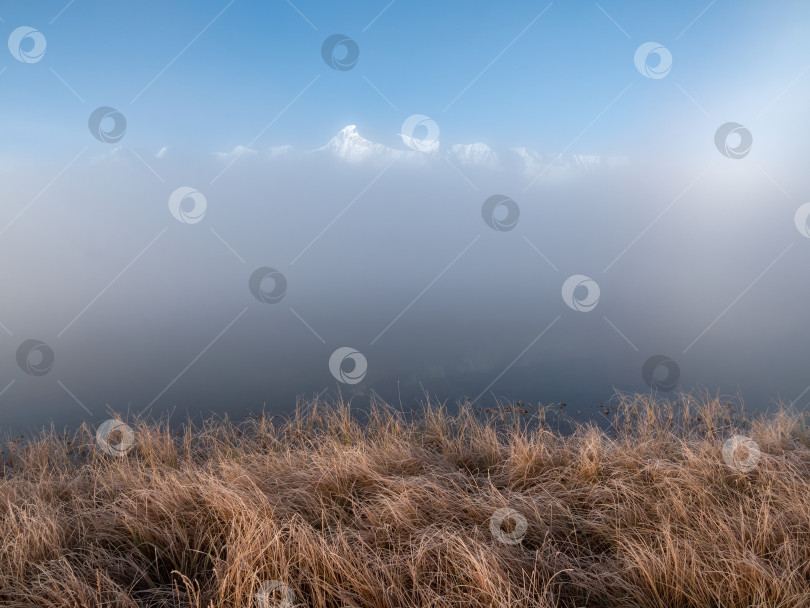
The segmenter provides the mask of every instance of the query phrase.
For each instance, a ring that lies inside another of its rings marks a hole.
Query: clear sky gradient
[[[427,114],[440,124],[443,140],[466,143],[481,140],[495,146],[520,146],[555,153],[564,148],[629,85],[633,86],[572,147],[572,152],[631,154],[649,147],[637,134],[653,131],[670,147],[678,143],[684,121],[708,114],[712,128],[731,118],[748,125],[808,66],[807,32],[810,28],[810,9],[801,0],[772,3],[695,0],[675,2],[486,2],[479,0],[435,2],[424,0],[330,3],[308,0],[160,2],[118,2],[49,0],[38,2],[5,2],[0,8],[3,32],[25,24],[40,30],[47,39],[47,53],[37,64],[22,64],[6,54],[0,65],[0,99],[6,152],[69,153],[86,139],[86,118],[95,106],[110,105],[127,115],[127,144],[159,149],[164,146],[216,151],[247,144],[316,77],[320,77],[258,141],[257,145],[318,146],[347,124],[357,124],[369,139],[390,143],[407,115]],[[632,60],[636,47],[652,40],[670,49],[674,63],[666,79],[640,79]],[[327,68],[320,55],[322,41],[335,32],[354,38],[360,50],[359,63],[349,72]],[[793,86],[807,90],[807,79]],[[795,94],[780,101],[789,105]]]

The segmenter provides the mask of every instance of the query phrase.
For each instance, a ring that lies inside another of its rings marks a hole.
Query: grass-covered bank
[[[800,415],[785,412],[749,422],[722,400],[711,398],[656,401],[647,396],[631,396],[613,405],[611,434],[583,424],[572,434],[557,433],[542,410],[451,414],[433,405],[408,420],[384,407],[355,416],[345,404],[314,403],[286,421],[260,416],[242,423],[215,421],[177,431],[164,423],[129,421],[130,427],[84,428],[69,438],[52,432],[33,442],[5,444],[0,471],[0,606],[135,606],[484,607],[582,606],[609,607],[810,606],[810,435]]]

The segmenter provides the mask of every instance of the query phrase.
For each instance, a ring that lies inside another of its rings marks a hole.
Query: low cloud
[[[256,150],[240,145],[236,145],[232,150],[225,152],[217,152],[216,155],[219,158],[223,160],[230,160],[241,157],[246,156],[254,156],[258,154]]]
[[[464,165],[483,167],[491,169],[496,169],[499,165],[499,159],[497,154],[487,144],[480,142],[465,145],[461,144],[456,144],[451,147],[449,154],[450,158]]]

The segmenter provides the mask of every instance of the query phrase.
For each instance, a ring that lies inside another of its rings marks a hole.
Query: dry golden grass
[[[612,405],[614,428],[607,434],[588,424],[565,436],[553,429],[557,407],[477,413],[463,407],[458,415],[432,405],[412,418],[378,405],[372,412],[353,412],[346,404],[313,403],[282,423],[261,415],[242,423],[215,421],[175,432],[164,422],[132,422],[137,444],[125,457],[110,456],[98,449],[93,429],[83,428],[69,438],[50,432],[35,441],[6,444],[0,468],[0,606],[140,607],[145,606],[244,607],[260,606],[359,607],[689,607],[810,606],[810,441],[802,417],[787,412],[750,422],[718,398],[685,396],[671,403],[621,394]],[[725,462],[721,446],[734,433],[750,436],[762,450],[758,463],[745,473]],[[525,533],[513,517],[493,533],[489,519],[500,509],[511,509],[525,517]],[[283,586],[263,595],[272,580]]]

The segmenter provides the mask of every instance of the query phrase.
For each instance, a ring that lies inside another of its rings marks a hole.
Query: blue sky
[[[705,125],[710,132],[726,119],[751,120],[809,64],[806,39],[810,12],[805,2],[762,3],[717,1],[649,2],[441,2],[422,1],[328,3],[304,0],[286,1],[111,2],[4,2],[0,10],[5,34],[22,24],[37,28],[47,37],[47,52],[40,62],[24,65],[7,54],[0,64],[0,109],[4,115],[5,147],[41,155],[60,150],[68,154],[86,139],[86,119],[94,108],[106,104],[122,111],[128,119],[127,143],[148,149],[166,146],[213,151],[248,143],[317,76],[317,80],[257,142],[257,147],[285,144],[307,147],[320,145],[345,124],[357,124],[367,138],[391,144],[406,116],[417,113],[430,115],[441,127],[443,140],[454,142],[484,141],[497,146],[523,146],[551,153],[565,148],[601,111],[606,113],[572,146],[572,152],[631,154],[644,151],[649,144],[638,136],[655,130],[661,139],[676,140],[686,123],[701,123],[704,111],[714,119]],[[653,40],[669,48],[674,58],[671,73],[663,80],[643,79],[632,63],[637,46]],[[320,54],[322,40],[337,32],[356,40],[361,57],[352,71],[334,71],[324,64]],[[630,84],[631,88],[605,112],[606,106]],[[806,89],[806,80],[793,86]]]

